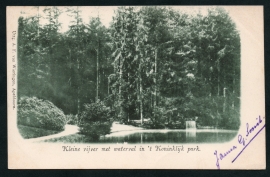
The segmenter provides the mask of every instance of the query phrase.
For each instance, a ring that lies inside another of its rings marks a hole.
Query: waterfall
[[[194,121],[186,121],[186,129],[196,129],[196,122]]]

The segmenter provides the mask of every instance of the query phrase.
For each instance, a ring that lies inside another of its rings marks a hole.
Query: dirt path
[[[65,125],[65,130],[57,134],[50,135],[36,138],[26,139],[26,141],[31,142],[37,142],[46,140],[54,138],[58,138],[60,137],[69,135],[77,133],[79,130],[78,131],[78,126],[74,125]]]
[[[66,125],[65,128],[65,130],[57,134],[50,135],[36,138],[26,139],[26,141],[31,142],[38,142],[55,138],[57,138],[69,135],[75,134],[79,132],[78,127],[79,126],[73,125]],[[119,122],[113,122],[111,129],[111,133],[126,131],[142,130],[144,128],[136,127],[128,125],[119,124]]]

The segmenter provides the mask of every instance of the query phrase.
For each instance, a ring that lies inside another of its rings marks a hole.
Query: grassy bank
[[[73,134],[71,135],[64,136],[62,137],[54,138],[42,141],[45,142],[61,143],[80,143],[93,142],[93,140],[92,139],[85,136],[86,135],[78,134]]]
[[[30,126],[18,125],[18,129],[22,137],[25,139],[35,138],[54,134],[61,132],[61,131],[50,130],[46,130],[41,128],[31,127]]]

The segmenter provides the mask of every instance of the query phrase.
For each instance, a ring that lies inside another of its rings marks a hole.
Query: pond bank
[[[111,133],[113,133],[123,131],[130,131],[139,130],[143,130],[144,128],[132,126],[133,125],[127,125],[121,124],[118,122],[113,122],[111,129]]]

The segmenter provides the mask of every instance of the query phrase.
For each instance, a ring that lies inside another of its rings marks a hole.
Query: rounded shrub
[[[41,128],[49,130],[64,130],[64,127],[66,123],[66,117],[61,109],[57,108],[54,104],[47,100],[37,99],[39,98],[33,97],[22,97],[18,102],[18,109],[17,124],[22,125],[34,127]]]
[[[99,101],[98,102],[89,104],[85,104],[83,110],[79,115],[79,121],[78,125],[80,129],[80,133],[86,135],[90,140],[97,141],[101,135],[105,135],[110,133],[110,129],[112,124],[112,117],[111,113],[110,108],[105,106],[103,102]]]

